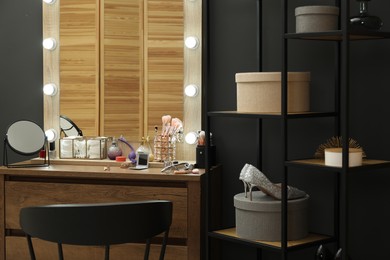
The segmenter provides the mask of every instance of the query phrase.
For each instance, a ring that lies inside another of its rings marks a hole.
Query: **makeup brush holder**
[[[176,139],[171,136],[163,135],[157,135],[154,140],[154,157],[155,161],[163,162],[164,161],[170,161],[175,160],[176,156]]]

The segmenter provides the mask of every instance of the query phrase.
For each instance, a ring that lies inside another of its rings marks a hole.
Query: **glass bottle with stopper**
[[[118,145],[117,140],[114,138],[113,138],[111,146],[108,149],[107,154],[110,160],[115,160],[117,156],[121,156],[122,154],[122,150]]]
[[[371,0],[355,0],[360,3],[359,4],[360,9],[359,14],[350,18],[350,21],[351,29],[359,29],[374,30],[378,30],[383,26],[383,22],[382,21],[379,17],[371,15],[369,15],[368,10],[368,2]]]

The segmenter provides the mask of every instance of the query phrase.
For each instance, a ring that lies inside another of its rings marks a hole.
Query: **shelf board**
[[[262,113],[250,112],[228,111],[211,111],[207,114],[212,117],[231,117],[252,118],[271,118],[280,119],[284,117],[279,113],[275,112],[276,113]],[[325,117],[333,117],[337,115],[335,112],[302,112],[298,113],[288,113],[287,118],[291,119],[298,118],[304,118]]]
[[[281,250],[281,242],[271,242],[267,241],[251,240],[238,237],[236,231],[236,227],[231,228],[209,232],[209,236],[216,238],[237,242],[241,242],[245,244],[251,244],[252,246],[277,250]],[[304,247],[308,247],[310,246],[334,241],[333,237],[318,234],[310,233],[307,237],[297,240],[292,240],[287,242],[288,248],[290,250],[292,250]]]
[[[326,166],[324,160],[325,159],[305,159],[301,160],[294,160],[286,162],[286,165],[291,166],[296,166],[312,168],[319,168],[328,170],[333,171],[341,171],[342,167],[334,167]],[[351,167],[349,170],[351,171],[369,169],[374,169],[385,168],[390,167],[390,161],[381,160],[367,159],[363,159],[362,165],[361,166]]]
[[[295,39],[314,40],[337,41],[342,41],[343,32],[340,30],[335,30],[333,31],[322,32],[304,33],[289,33],[285,34],[285,38],[290,39]],[[390,38],[390,32],[372,31],[365,31],[351,30],[349,33],[349,40],[369,40],[382,39],[386,39]]]

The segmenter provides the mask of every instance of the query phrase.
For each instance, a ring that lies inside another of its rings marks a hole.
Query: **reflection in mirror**
[[[74,136],[83,136],[83,133],[81,129],[69,118],[63,115],[60,115],[60,123],[61,133],[63,133],[65,137]]]
[[[60,9],[59,39],[60,55],[60,113],[69,117],[82,128],[85,136],[105,136],[118,137],[122,135],[128,140],[139,142],[144,137],[152,135],[155,125],[160,125],[162,114],[170,114],[175,117],[183,118],[183,87],[184,53],[183,47],[184,29],[184,0],[157,1],[153,0],[108,0],[102,1],[86,0],[81,3],[69,0],[61,0]]]
[[[16,167],[39,166],[47,166],[49,162],[48,157],[46,162],[46,155],[43,164],[22,164],[10,165],[8,162],[8,156],[7,152],[9,147],[10,149],[18,154],[23,155],[33,155],[39,153],[42,149],[47,150],[47,142],[45,134],[42,128],[35,123],[31,121],[25,120],[21,120],[13,123],[7,130],[4,142],[3,164],[8,167]]]
[[[192,84],[198,86],[201,92],[202,13],[202,1],[171,0],[167,1],[153,0],[106,0],[102,1],[90,0],[81,1],[61,0],[51,4],[43,4],[43,38],[55,38],[59,46],[51,51],[44,49],[44,83],[54,83],[60,88],[57,96],[44,96],[44,128],[59,128],[59,114],[68,115],[83,131],[85,136],[125,136],[127,140],[139,142],[142,137],[153,136],[155,125],[161,125],[161,115],[168,114],[183,119],[185,132],[197,131],[201,129],[201,93],[194,96],[184,96],[184,86]],[[195,147],[183,143],[180,150],[180,160],[195,160]],[[198,41],[195,49],[184,47],[184,40],[189,36],[194,36]]]

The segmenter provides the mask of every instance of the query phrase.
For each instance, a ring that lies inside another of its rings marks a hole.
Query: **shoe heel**
[[[255,188],[255,186],[249,183],[248,182],[249,190],[249,200],[252,201],[252,190],[254,186]]]
[[[245,198],[247,198],[247,189],[248,185],[243,179],[242,181],[244,185],[244,190]]]

